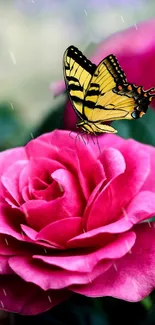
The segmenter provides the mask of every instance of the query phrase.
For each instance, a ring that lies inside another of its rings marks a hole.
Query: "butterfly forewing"
[[[79,116],[82,116],[83,112],[83,107],[84,97],[86,93],[88,86],[96,68],[96,65],[91,63],[76,47],[72,46],[70,46],[66,51],[64,55],[64,72],[67,89],[76,112]]]

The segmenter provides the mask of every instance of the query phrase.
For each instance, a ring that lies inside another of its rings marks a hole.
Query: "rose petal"
[[[22,160],[24,161],[19,161],[15,163],[7,169],[7,173],[6,171],[1,178],[1,181],[5,189],[6,189],[5,192],[3,192],[4,197],[7,196],[6,190],[9,191],[8,192],[13,198],[16,202],[17,207],[18,206],[23,203],[22,197],[20,192],[19,189],[19,176],[24,167],[27,165],[27,161],[25,160],[26,161]],[[14,203],[13,201],[13,205],[14,207]]]
[[[11,268],[9,266],[8,261],[8,257],[4,256],[0,256],[0,275],[5,274],[5,275],[12,274],[13,272]]]
[[[61,169],[52,173],[52,178],[60,184],[64,190],[63,196],[52,201],[48,202],[41,200],[32,200],[25,203],[21,208],[27,217],[27,222],[30,226],[36,230],[40,230],[41,229],[50,223],[63,218],[76,216],[77,215],[82,215],[83,208],[84,202],[83,198],[80,192],[80,188],[77,182],[68,170]]]
[[[52,173],[53,172],[59,168],[60,168],[64,167],[58,162],[54,160],[51,160],[47,158],[36,158],[38,159],[31,158],[31,159],[28,164],[23,170],[20,175],[19,180],[19,186],[20,192],[28,184],[28,180],[31,180],[32,177],[38,177],[39,179],[41,178],[44,182],[48,183],[52,181],[51,177],[50,176]],[[31,182],[30,185],[32,184]]]
[[[80,255],[78,254],[72,255],[68,253],[59,254],[58,256],[35,256],[34,254],[33,258],[38,259],[50,265],[60,267],[66,270],[73,271],[83,272],[83,271],[87,272],[91,272],[97,263],[103,260],[104,259],[114,259],[122,257],[124,255],[131,249],[135,242],[136,237],[134,233],[133,232],[130,232],[116,236],[119,237],[111,243],[102,248],[96,250],[92,252],[82,251],[84,252]]]
[[[9,167],[13,165],[16,161],[25,160],[27,159],[27,156],[24,148],[23,147],[19,147],[17,148],[11,149],[1,152],[0,153],[0,175],[3,175],[4,173],[8,168]]]
[[[84,213],[84,221],[87,230],[91,230],[91,229],[100,227],[107,223],[107,215],[106,217],[107,204],[109,210],[109,199],[111,199],[110,195],[109,194],[109,188],[111,183],[115,178],[124,173],[126,166],[124,159],[120,152],[118,150],[109,148],[103,151],[100,157],[101,161],[102,162],[105,169],[106,179],[107,179],[105,188],[103,185],[101,190],[101,186],[99,186],[98,193],[96,193],[96,187],[89,199]],[[104,202],[104,208],[102,203],[101,202],[101,201]],[[94,194],[95,191],[95,196]]]
[[[136,233],[137,239],[131,254],[127,254],[116,262],[116,269],[112,268],[107,272],[100,276],[91,283],[84,285],[80,287],[72,287],[73,292],[74,291],[91,297],[110,296],[132,302],[136,302],[141,300],[148,296],[155,286],[155,228],[153,227],[155,224],[150,228],[148,224],[140,224],[135,227],[134,230]]]
[[[46,248],[55,249],[61,249],[61,246],[53,246],[50,244],[44,243],[46,242],[41,242],[37,241],[36,237],[37,233],[36,231],[29,227],[25,225],[22,225],[21,223],[21,228],[23,232],[28,238],[26,238],[26,241],[30,243],[30,244],[34,244],[38,246],[40,246],[40,248],[44,248],[42,250],[43,253],[47,253],[47,252]],[[31,252],[32,254],[32,251]]]
[[[110,223],[118,219],[122,210],[139,191],[147,178],[150,171],[149,157],[146,151],[147,150],[137,149],[137,143],[133,142],[132,146],[127,145],[127,141],[124,141],[123,146],[119,149],[125,159],[126,164],[126,168],[125,172],[117,177],[107,188],[103,189],[93,204],[89,214],[87,225],[87,230],[99,227],[106,224],[107,222]]]
[[[64,290],[54,291],[50,290],[45,292],[38,287],[33,284],[27,283],[20,279],[14,275],[6,276],[0,276],[0,294],[1,308],[10,312],[23,314],[24,315],[35,315],[45,311],[51,308],[69,297],[70,293]]]
[[[37,285],[44,290],[55,289],[62,289],[69,286],[73,284],[83,284],[88,283],[99,275],[103,273],[111,266],[111,262],[104,262],[97,265],[93,270],[94,271],[90,273],[82,272],[84,273],[76,272],[72,272],[65,270],[57,270],[53,269],[45,264],[35,260],[31,260],[26,257],[19,256],[9,258],[9,265],[13,271],[21,277],[24,281],[33,283]]]
[[[15,238],[21,240],[23,240],[23,238],[20,232],[20,222],[24,222],[24,220],[23,216],[19,210],[15,209],[12,208],[7,205],[1,204],[0,207],[0,234],[3,234],[10,235]]]
[[[39,240],[43,240],[48,242],[55,246],[59,245],[63,247],[69,239],[74,238],[72,237],[76,236],[82,232],[82,219],[79,217],[75,217],[73,218],[67,218],[60,220],[59,220],[48,225],[44,228],[36,235],[36,239]],[[65,228],[65,232],[64,230]]]

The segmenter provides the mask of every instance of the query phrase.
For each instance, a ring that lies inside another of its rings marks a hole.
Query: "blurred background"
[[[76,1],[70,0],[0,0],[0,149],[22,144],[28,139],[33,137],[33,133],[43,122],[47,117],[49,113],[54,112],[56,106],[63,98],[54,99],[50,87],[51,83],[63,78],[62,61],[63,54],[65,50],[69,45],[73,44],[78,47],[86,54],[90,54],[97,44],[113,33],[134,25],[143,20],[154,17],[155,7],[155,0],[149,0],[80,0]]]
[[[63,112],[66,99],[62,96],[54,98],[49,86],[54,82],[63,79],[62,59],[64,51],[69,45],[73,44],[86,54],[91,55],[98,44],[112,34],[118,31],[134,25],[141,21],[153,18],[155,14],[155,0],[80,0],[76,1],[70,0],[0,0],[0,150],[24,144],[30,139],[44,132],[51,130],[56,127],[62,127],[63,121]],[[96,299],[90,299],[76,295],[69,301],[56,307],[52,311],[36,317],[23,317],[19,315],[7,317],[4,312],[4,319],[0,320],[0,324],[31,324],[82,325],[86,324],[103,325],[120,324],[155,325],[155,294],[154,293],[139,303],[129,303],[110,298]],[[155,122],[150,117],[151,111],[147,116],[150,124]],[[151,135],[150,142],[155,142],[155,135]],[[126,135],[122,123],[121,134]]]

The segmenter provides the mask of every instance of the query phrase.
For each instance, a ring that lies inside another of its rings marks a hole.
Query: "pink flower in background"
[[[90,142],[87,146],[82,142],[71,138],[68,131],[54,131],[54,132],[43,135],[31,141],[24,147],[7,150],[0,153],[0,249],[0,293],[1,309],[24,314],[36,314],[51,308],[68,297],[74,292],[92,297],[111,296],[131,301],[139,301],[149,294],[155,285],[155,232],[154,223],[142,222],[155,215],[155,151],[153,147],[141,144],[133,140],[125,140],[113,135],[106,135],[99,138],[101,150],[100,154],[97,146]]]
[[[136,84],[140,86],[144,86],[144,90],[155,86],[155,24],[155,19],[153,19],[148,21],[142,22],[123,31],[117,33],[113,35],[106,40],[98,46],[94,55],[91,59],[93,63],[97,64],[105,57],[110,54],[114,54],[117,58],[127,77],[128,82]],[[65,128],[70,130],[74,130],[77,118],[75,113],[69,100],[65,109],[64,120],[64,124]],[[61,88],[62,92],[65,88],[65,84],[62,80]],[[155,107],[155,100],[153,100],[151,104],[152,107]],[[60,81],[59,83],[59,90],[60,88]],[[56,89],[56,83],[55,86]]]

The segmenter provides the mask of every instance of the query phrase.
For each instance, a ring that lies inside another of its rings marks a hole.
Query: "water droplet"
[[[30,132],[31,138],[34,139],[34,137],[32,133],[33,132]]]
[[[48,295],[48,299],[51,304],[52,302],[51,297]]]
[[[124,24],[124,19],[122,15],[121,18],[121,20]]]
[[[6,290],[4,288],[2,289],[5,296],[7,296]]]
[[[59,188],[62,193],[64,192],[63,186],[59,183]]]
[[[128,253],[131,254],[132,252],[129,245],[128,241],[126,239],[125,243],[126,243],[127,250],[128,248]]]
[[[117,265],[114,263],[113,262],[113,266],[116,271],[118,271]]]
[[[152,227],[150,222],[148,220],[148,224],[150,228]]]
[[[2,301],[0,301],[0,303],[2,307],[3,309],[4,307],[4,305]]]
[[[14,110],[15,109],[13,105],[14,104],[10,102],[11,108]]]
[[[9,245],[7,238],[5,238],[5,241],[6,245]]]
[[[85,10],[84,10],[86,17],[88,14],[86,10]]]
[[[47,251],[44,247],[44,251],[47,255]]]
[[[13,52],[11,50],[9,53],[12,61],[15,66],[16,64],[16,59]]]

